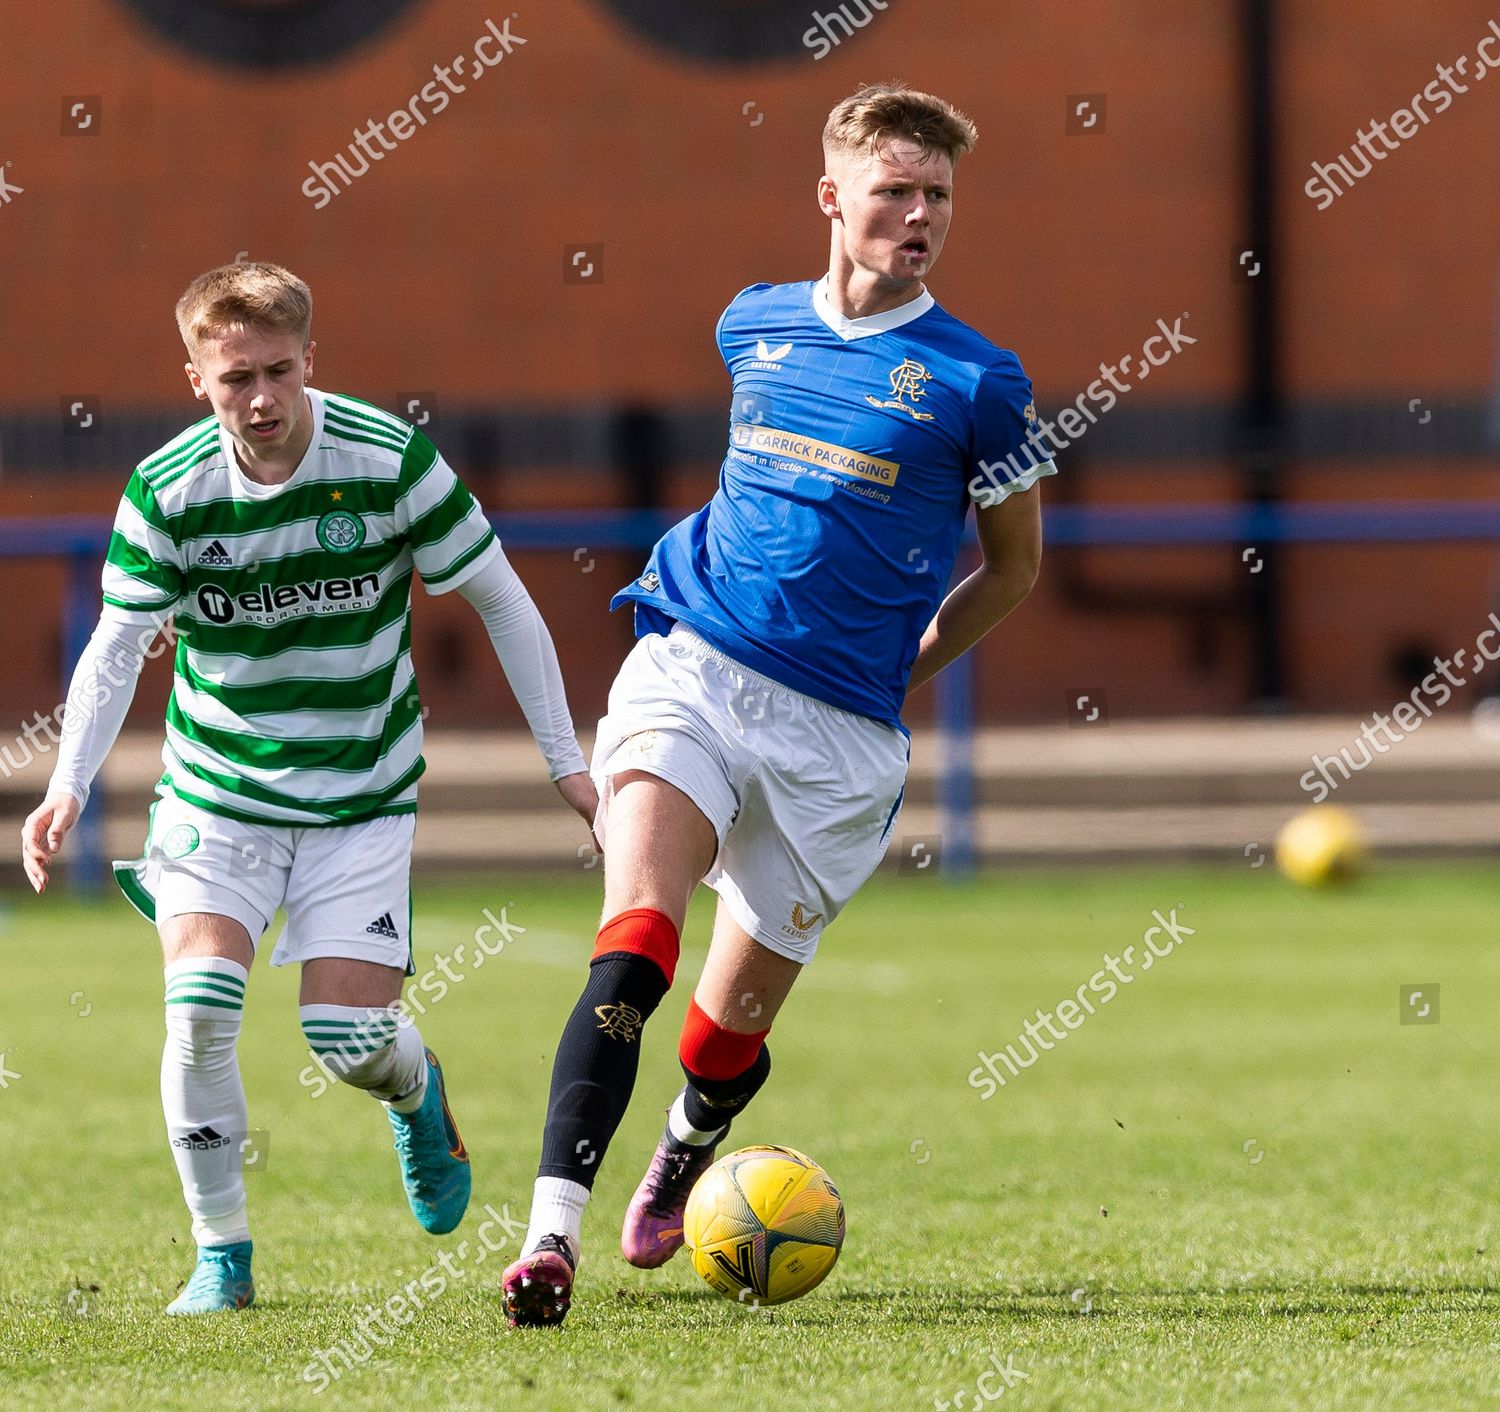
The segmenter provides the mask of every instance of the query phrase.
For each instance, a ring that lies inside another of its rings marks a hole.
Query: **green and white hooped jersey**
[[[105,603],[159,621],[174,613],[179,638],[172,695],[167,708],[162,788],[220,815],[287,825],[332,825],[414,810],[421,761],[422,715],[410,654],[410,593],[414,567],[432,594],[455,588],[500,553],[498,541],[476,501],[422,432],[368,403],[310,389],[313,437],[294,475],[280,486],[259,486],[240,472],[229,436],[212,417],[199,422],[138,466],[121,500],[102,576]]]

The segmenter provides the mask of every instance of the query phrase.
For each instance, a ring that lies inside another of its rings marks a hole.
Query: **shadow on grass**
[[[928,1323],[987,1321],[1008,1317],[1019,1321],[1123,1318],[1148,1312],[1160,1317],[1183,1319],[1238,1318],[1251,1310],[1259,1317],[1297,1317],[1365,1313],[1371,1300],[1399,1300],[1420,1303],[1451,1296],[1482,1298],[1500,1295],[1500,1285],[1436,1285],[1358,1284],[1327,1287],[1261,1284],[1217,1289],[1086,1290],[1080,1287],[1015,1291],[902,1289],[892,1290],[830,1289],[782,1305],[758,1307],[746,1301],[745,1312],[768,1315],[794,1312],[801,1323],[844,1323],[851,1313],[903,1314]],[[686,1312],[736,1304],[706,1289],[619,1290],[615,1294],[615,1303]],[[1075,1295],[1086,1294],[1087,1308]]]

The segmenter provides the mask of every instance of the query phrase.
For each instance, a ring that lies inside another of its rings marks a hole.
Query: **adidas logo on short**
[[[399,939],[391,914],[387,912],[367,926],[365,930],[367,934],[379,935],[394,940]]]
[[[230,1142],[230,1138],[220,1135],[212,1127],[204,1126],[181,1137],[171,1139],[171,1146],[197,1150],[208,1150],[227,1146]]]
[[[219,567],[232,566],[232,560],[221,542],[216,539],[209,544],[198,557],[197,563],[204,565]]]

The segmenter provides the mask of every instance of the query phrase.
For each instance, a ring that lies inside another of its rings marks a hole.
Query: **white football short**
[[[655,633],[638,639],[611,688],[607,713],[599,724],[591,770],[602,800],[596,829],[607,856],[610,777],[632,769],[657,775],[688,795],[713,825],[720,843],[716,861],[704,878],[743,929],[777,954],[805,963],[812,958],[822,933],[878,866],[888,845],[904,790],[909,754],[907,735],[895,728],[822,702],[767,679],[727,656],[679,622],[667,637]]]
[[[412,971],[410,864],[416,818],[412,813],[383,816],[348,825],[305,827],[250,823],[218,815],[166,794],[152,806],[144,857],[114,864],[115,877],[125,895],[144,916],[159,925],[173,915],[200,912],[229,917],[245,927],[256,947],[280,907],[286,911],[286,925],[274,948],[270,964],[280,966],[328,956],[348,957]]]

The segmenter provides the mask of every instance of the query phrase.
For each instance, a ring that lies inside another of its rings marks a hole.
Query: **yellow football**
[[[845,1214],[840,1194],[826,1173],[814,1160],[793,1149],[775,1146],[743,1148],[718,1160],[694,1185],[684,1213],[684,1236],[695,1272],[725,1297],[754,1306],[782,1304],[808,1293],[826,1277],[837,1260],[845,1232]]]
[[[1367,857],[1367,845],[1363,829],[1352,813],[1342,807],[1324,804],[1312,807],[1296,815],[1280,830],[1275,843],[1275,856],[1280,869],[1292,881],[1308,886],[1318,886],[1345,881],[1361,872]]]

